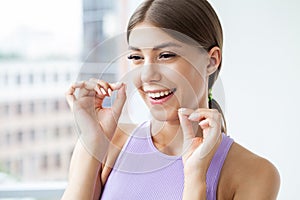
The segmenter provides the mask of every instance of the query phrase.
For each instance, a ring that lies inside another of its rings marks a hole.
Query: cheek
[[[199,104],[202,100],[204,97],[206,89],[206,81],[199,70],[196,69],[190,66],[189,66],[185,68],[187,70],[181,70],[177,73],[181,75],[181,79],[178,83],[178,88],[180,88],[179,100],[180,99],[182,100],[181,104],[182,106],[186,106],[191,108],[195,108],[199,106]]]
[[[182,65],[176,69],[176,72],[182,81],[185,82],[185,86],[188,87],[187,89],[199,88],[199,85],[203,85],[203,84],[205,81],[205,75],[201,70],[203,69],[199,69],[190,65],[189,65],[185,64],[187,65]]]
[[[128,81],[132,82],[133,84],[136,88],[140,88],[142,86],[141,77],[141,70],[137,69],[133,69],[135,70],[130,71],[130,76]]]

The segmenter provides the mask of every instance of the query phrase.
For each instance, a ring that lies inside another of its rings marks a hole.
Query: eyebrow
[[[182,47],[181,45],[171,42],[165,42],[167,43],[163,43],[153,47],[153,48],[151,49],[156,50],[168,47]],[[129,50],[140,51],[140,48],[135,47],[131,46],[128,47]]]

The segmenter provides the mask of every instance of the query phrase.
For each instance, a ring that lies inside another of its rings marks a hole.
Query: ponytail
[[[209,107],[210,109],[214,109],[218,110],[218,111],[221,115],[222,116],[222,120],[221,131],[226,134],[227,134],[227,127],[225,117],[223,112],[220,106],[215,99],[212,98],[210,94],[209,101]]]

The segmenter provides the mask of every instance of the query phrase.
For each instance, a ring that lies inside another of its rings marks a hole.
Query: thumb
[[[186,152],[189,148],[192,143],[193,138],[195,138],[195,134],[193,128],[192,123],[188,118],[188,117],[192,112],[193,114],[193,110],[191,109],[184,108],[180,108],[178,111],[178,115],[180,123],[181,128],[183,133],[183,151]]]
[[[124,105],[126,100],[126,86],[123,82],[122,85],[118,91],[117,94],[116,98],[114,104],[113,102],[112,110],[116,119],[118,120],[120,116]]]

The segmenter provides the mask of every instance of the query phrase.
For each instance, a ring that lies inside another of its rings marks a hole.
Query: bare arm
[[[70,89],[66,92],[66,97],[74,116],[78,130],[79,139],[75,147],[71,162],[69,176],[69,183],[62,197],[63,200],[74,199],[85,199],[89,200],[94,199],[99,199],[101,193],[102,185],[100,177],[102,171],[101,162],[105,162],[106,157],[108,152],[108,148],[116,130],[119,117],[126,99],[125,84],[119,83],[111,84],[101,80],[93,79],[93,78],[87,81],[78,82],[71,85]],[[110,108],[104,108],[102,105],[104,99],[112,94],[113,91],[118,91],[115,102],[113,104]],[[79,91],[77,95],[75,95],[75,91]]]
[[[253,199],[258,200],[276,200],[278,193],[280,185],[280,177],[278,172],[276,168],[268,161],[264,159],[260,158],[255,163],[253,169],[249,170],[248,177],[245,173],[245,178],[238,188],[234,196],[234,199],[253,200]]]
[[[88,152],[83,146],[79,139],[75,147],[71,162],[69,176],[69,183],[63,195],[62,200],[76,200],[76,199],[80,200],[85,199],[95,199],[99,198],[101,190],[101,184],[97,183],[97,181],[99,182],[100,180],[98,176],[101,170],[101,166],[100,162],[91,155]]]
[[[205,177],[200,177],[196,174],[194,174],[189,177],[186,176],[184,182],[183,200],[206,200],[206,182],[204,178]],[[201,176],[203,176],[202,174]]]

